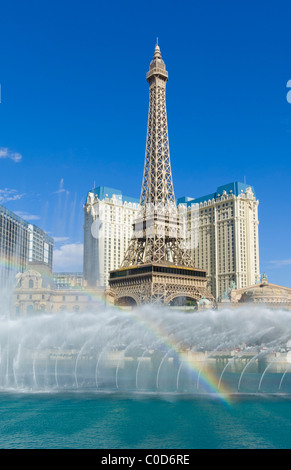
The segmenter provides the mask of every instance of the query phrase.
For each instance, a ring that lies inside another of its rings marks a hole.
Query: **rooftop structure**
[[[178,205],[182,203],[190,206],[195,203],[196,204],[200,204],[206,202],[210,200],[216,200],[220,198],[224,195],[231,195],[238,196],[243,193],[249,188],[251,188],[254,197],[256,197],[254,187],[248,184],[240,182],[232,182],[227,184],[219,186],[215,192],[207,195],[196,198],[188,197],[181,197],[176,200]]]

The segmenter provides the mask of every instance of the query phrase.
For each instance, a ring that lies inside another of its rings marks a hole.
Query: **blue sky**
[[[148,107],[148,86],[145,76],[152,58],[157,35],[169,75],[167,87],[167,106],[172,170],[176,197],[186,196],[197,197],[216,191],[217,186],[234,181],[245,181],[254,186],[259,200],[260,270],[268,273],[270,282],[291,286],[290,214],[291,162],[291,105],[287,100],[287,82],[291,79],[290,2],[178,1],[117,2],[51,0],[5,1],[1,2],[0,21],[0,73],[1,93],[0,116],[0,203],[35,223],[56,238],[56,268],[82,270],[80,253],[83,240],[83,203],[87,193],[93,186],[103,185],[119,188],[127,195],[139,198],[143,171]],[[79,261],[70,264],[72,249]]]

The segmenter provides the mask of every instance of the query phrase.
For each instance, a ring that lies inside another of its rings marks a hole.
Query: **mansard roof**
[[[215,200],[222,195],[225,190],[227,195],[232,194],[236,197],[245,192],[247,188],[251,188],[251,189],[255,197],[255,192],[254,187],[248,184],[239,182],[233,182],[217,187],[216,192],[200,197],[196,198],[186,197],[182,197],[177,200],[177,204],[186,204],[188,207],[189,205],[199,203],[214,199]]]

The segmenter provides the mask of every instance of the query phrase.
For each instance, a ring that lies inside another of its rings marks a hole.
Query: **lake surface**
[[[147,394],[85,393],[16,393],[2,392],[0,396],[0,449],[7,449],[289,449],[291,445],[291,397],[284,396],[241,395],[233,398],[231,402],[226,403],[213,397],[183,396]]]

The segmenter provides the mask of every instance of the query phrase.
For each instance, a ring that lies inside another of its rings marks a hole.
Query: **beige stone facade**
[[[103,303],[108,300],[104,290],[97,289],[89,291],[83,288],[56,289],[52,277],[48,277],[33,269],[31,269],[23,273],[19,273],[16,277],[16,284],[13,296],[13,307],[12,311],[14,316],[24,316],[39,313],[46,313],[50,314],[64,312],[84,312],[93,311]]]
[[[182,198],[177,202],[187,207],[187,223],[186,238],[196,267],[207,270],[208,285],[214,297],[219,301],[234,283],[239,290],[255,283],[260,279],[259,261],[258,202],[253,192],[253,188],[241,183],[233,183],[220,187],[221,191],[198,199],[186,200]]]
[[[237,307],[246,304],[264,305],[273,308],[281,308],[291,310],[291,288],[286,287],[274,284],[268,282],[267,277],[263,274],[261,281],[255,284],[239,289],[230,289],[229,293],[224,297],[219,305],[220,308],[224,306]]]

